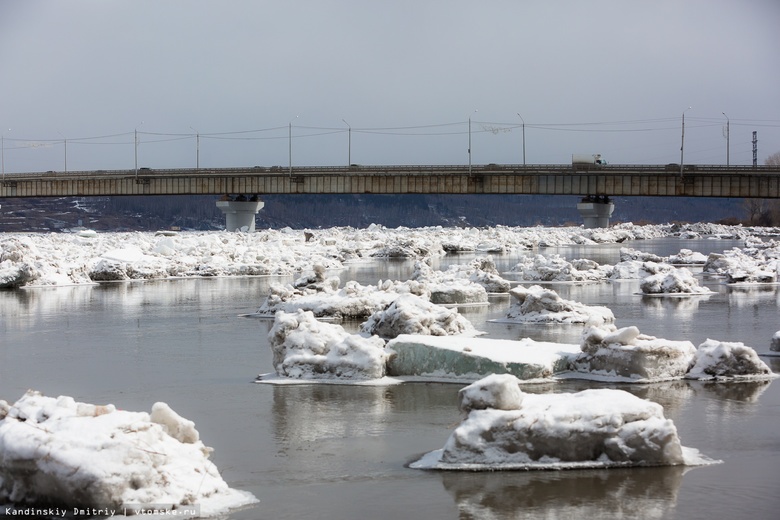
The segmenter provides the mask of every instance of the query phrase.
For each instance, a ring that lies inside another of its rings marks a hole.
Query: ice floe
[[[754,379],[771,379],[777,377],[772,371],[759,357],[755,350],[739,342],[723,342],[709,339],[697,347],[692,365],[686,377],[693,379],[749,380]]]
[[[651,382],[675,379],[679,379],[685,376],[694,358],[696,350],[690,341],[672,341],[642,334],[635,325],[619,329],[612,327],[590,327],[583,335],[580,352],[571,362],[572,371],[582,377],[585,373],[591,378],[618,379],[639,382]]]
[[[155,403],[151,413],[118,410],[114,405],[99,405],[77,402],[70,396],[48,397],[29,391],[12,405],[0,400],[0,501],[18,507],[41,505],[68,508],[88,508],[128,512],[149,506],[170,511],[196,506],[201,516],[209,516],[258,501],[251,493],[230,488],[209,458],[211,450],[203,444],[193,423],[177,414],[166,403]]]
[[[372,314],[361,326],[361,331],[373,335],[377,335],[386,338],[393,338],[403,334],[431,335],[435,336],[464,335],[474,336],[479,333],[470,322],[455,309],[449,308],[434,304],[427,300],[413,294],[401,294],[383,309]]]
[[[700,286],[698,281],[688,269],[684,268],[674,268],[670,272],[656,274],[643,278],[640,283],[640,288],[643,293],[649,295],[700,295],[711,294],[712,292],[708,287]]]
[[[509,373],[527,382],[550,381],[553,376],[568,369],[570,357],[579,351],[579,345],[539,342],[526,338],[518,341],[482,338],[440,337],[412,335],[401,335],[388,342],[387,347],[389,356],[387,374],[396,377],[410,377],[429,380],[443,380],[474,381],[490,373]]]
[[[682,447],[674,422],[664,417],[662,406],[621,390],[593,389],[571,394],[528,394],[519,389],[517,377],[505,374],[488,376],[464,388],[459,392],[460,408],[468,415],[452,433],[442,449],[428,453],[409,466],[418,469],[470,470],[507,470],[596,468],[673,465],[699,465],[713,462],[691,449]]]
[[[385,342],[377,336],[367,337],[346,332],[340,325],[319,322],[310,311],[299,310],[294,313],[277,312],[273,326],[268,335],[273,355],[273,364],[278,376],[297,379],[344,379],[353,380],[382,378],[385,373]]]
[[[586,323],[595,325],[613,322],[615,318],[611,310],[602,306],[590,306],[574,301],[562,299],[554,290],[534,285],[513,287],[510,292],[513,300],[505,319],[493,321],[509,321],[531,323]]]

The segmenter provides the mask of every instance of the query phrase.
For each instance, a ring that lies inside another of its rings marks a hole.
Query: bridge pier
[[[255,232],[255,216],[264,205],[263,201],[255,200],[218,200],[215,205],[226,215],[226,230],[231,231],[238,231]]]
[[[597,202],[590,198],[586,198],[577,204],[577,208],[583,219],[585,228],[605,228],[609,227],[609,220],[614,210],[614,204],[605,197],[602,201]]]

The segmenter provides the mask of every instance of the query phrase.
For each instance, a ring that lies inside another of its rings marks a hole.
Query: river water
[[[780,382],[725,384],[683,381],[646,385],[613,385],[575,381],[526,387],[528,392],[567,392],[593,387],[621,388],[663,405],[666,416],[674,420],[683,444],[724,463],[700,468],[643,468],[576,471],[470,473],[417,471],[404,466],[422,453],[441,447],[459,420],[456,384],[408,384],[380,387],[305,384],[280,386],[252,383],[256,375],[273,371],[267,335],[271,321],[240,317],[261,305],[271,282],[293,278],[250,278],[173,280],[91,286],[0,291],[0,397],[13,402],[31,387],[51,396],[70,395],[80,402],[113,403],[120,409],[148,412],[155,401],[164,401],[184,417],[194,420],[204,442],[215,449],[212,458],[230,486],[253,492],[260,504],[230,513],[230,518],[304,519],[411,518],[449,519],[544,518],[776,518],[780,507]],[[708,338],[742,342],[765,354],[773,334],[780,329],[780,294],[777,286],[729,288],[714,279],[701,282],[717,292],[707,298],[651,298],[637,295],[638,281],[553,287],[565,298],[612,308],[618,328],[635,324],[645,334],[698,344]],[[494,297],[490,306],[461,311],[490,338],[525,338],[569,343],[579,342],[580,326],[526,326],[487,322],[506,313],[509,297]],[[668,256],[683,247],[706,253],[741,245],[735,241],[662,239],[628,244],[549,248],[541,252],[614,264],[625,246]],[[411,261],[355,263],[339,276],[373,284],[380,279],[405,279],[414,267]],[[518,260],[516,254],[495,257],[500,269],[507,270]],[[470,261],[472,255],[441,258],[438,267]],[[763,358],[778,373],[780,358]]]

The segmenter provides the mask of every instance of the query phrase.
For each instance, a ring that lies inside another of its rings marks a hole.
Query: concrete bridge
[[[216,204],[226,213],[228,229],[247,228],[254,229],[254,215],[262,207],[261,196],[267,194],[509,194],[578,195],[584,197],[578,206],[587,227],[607,227],[614,205],[608,198],[616,196],[666,196],[756,198],[780,198],[780,166],[652,165],[507,165],[489,164],[468,166],[374,166],[352,165],[348,167],[267,167],[112,170],[3,174],[0,184],[0,197],[42,197],[213,194],[223,196]]]

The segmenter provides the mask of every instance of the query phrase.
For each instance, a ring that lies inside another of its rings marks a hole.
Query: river
[[[267,335],[271,321],[241,317],[260,306],[271,282],[293,278],[251,277],[173,280],[0,291],[0,397],[12,403],[30,387],[52,396],[70,395],[82,402],[109,403],[126,410],[149,411],[155,401],[165,401],[181,415],[194,421],[205,444],[214,448],[212,458],[230,486],[252,492],[261,503],[229,514],[235,519],[447,518],[662,518],[667,519],[776,518],[780,503],[780,383],[711,383],[682,381],[645,385],[611,385],[581,381],[529,386],[528,392],[566,392],[592,387],[620,388],[664,405],[665,415],[675,421],[682,443],[724,463],[700,468],[647,468],[546,472],[446,473],[411,470],[405,465],[422,453],[441,447],[459,420],[456,391],[463,385],[422,383],[380,387],[305,384],[277,386],[252,382],[258,373],[273,372]],[[635,324],[642,333],[699,344],[707,338],[741,342],[767,353],[771,337],[780,327],[780,294],[777,286],[730,288],[713,278],[701,281],[716,292],[708,298],[651,298],[638,295],[638,281],[553,287],[565,298],[612,308],[618,328]],[[475,326],[494,338],[522,338],[577,343],[581,327],[526,326],[487,322],[506,313],[509,297],[492,297],[490,306],[462,310]],[[669,255],[684,247],[705,253],[732,248],[737,241],[663,239],[626,244],[551,248],[540,252],[615,264],[624,246]],[[374,284],[379,279],[404,279],[414,267],[410,261],[356,263],[340,273],[342,279]],[[438,260],[438,267],[469,261],[474,255],[455,255]],[[495,257],[500,269],[508,270],[518,258],[516,254]],[[778,373],[780,358],[763,358]]]

